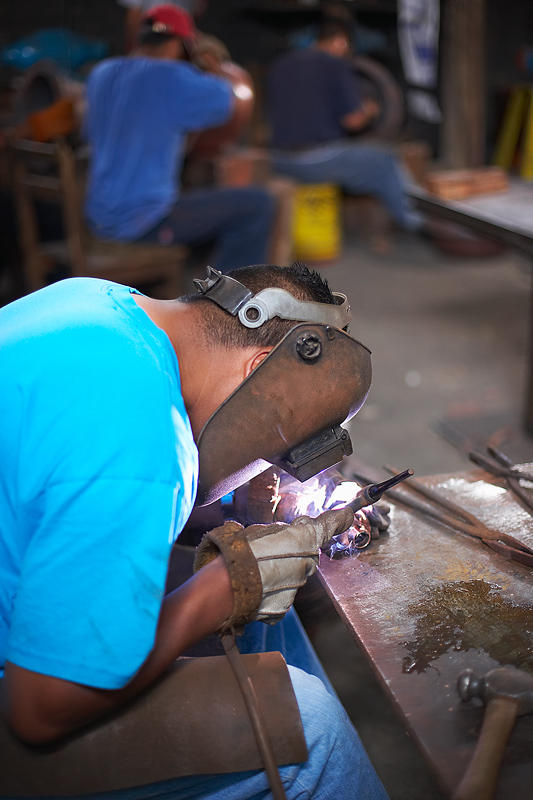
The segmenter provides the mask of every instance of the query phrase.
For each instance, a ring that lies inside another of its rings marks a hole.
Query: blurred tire
[[[405,100],[402,88],[387,68],[372,58],[365,56],[356,56],[351,60],[359,83],[363,97],[374,100],[378,103],[381,109],[381,113],[364,131],[365,136],[382,140],[393,140],[399,135],[405,120]]]

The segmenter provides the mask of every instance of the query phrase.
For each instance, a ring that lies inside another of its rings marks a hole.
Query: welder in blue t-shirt
[[[180,175],[189,133],[217,126],[227,121],[233,110],[233,94],[231,84],[220,76],[203,72],[189,61],[195,38],[194,22],[187,12],[177,6],[161,5],[151,9],[143,15],[138,48],[129,56],[106,59],[95,66],[88,78],[86,94],[85,134],[90,146],[91,155],[85,212],[90,228],[100,238],[127,242],[142,241],[167,245],[178,243],[193,245],[215,241],[214,265],[222,271],[252,263],[266,263],[274,210],[272,197],[263,188],[211,188],[180,193]]]
[[[167,570],[172,548],[194,505],[211,504],[274,463],[302,479],[329,466],[351,450],[348,432],[339,424],[355,414],[368,394],[371,376],[370,352],[345,331],[351,317],[348,301],[302,265],[246,267],[224,274],[210,268],[194,293],[175,300],[154,300],[124,286],[93,278],[74,278],[54,284],[0,308],[0,796],[89,797],[93,800],[140,800],[149,796],[238,800],[266,795],[269,783],[257,760],[255,742],[243,747],[218,732],[221,710],[209,689],[227,685],[217,668],[209,686],[193,680],[184,687],[177,658],[210,633],[284,622],[297,589],[316,568],[320,546],[354,522],[348,507],[282,524],[242,526],[231,520],[209,532],[199,545],[195,574],[174,590],[165,591]],[[297,756],[277,755],[288,798],[334,796],[340,800],[385,800],[385,793],[341,704],[306,666],[291,661],[269,686],[269,707],[279,704],[281,678],[294,700],[291,715],[283,701],[280,713],[287,730],[306,739]],[[189,741],[200,755],[206,735],[217,744],[208,760],[186,758]],[[246,720],[233,705],[226,720],[246,734]],[[184,722],[182,709],[194,709]]]

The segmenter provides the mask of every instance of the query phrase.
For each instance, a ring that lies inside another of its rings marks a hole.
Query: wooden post
[[[443,121],[441,135],[441,153],[445,166],[449,168],[466,168],[482,166],[485,162],[486,96],[485,67],[485,10],[486,0],[442,0],[442,34],[441,41],[442,63],[442,99]]]

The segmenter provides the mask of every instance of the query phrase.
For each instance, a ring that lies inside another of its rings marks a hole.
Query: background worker
[[[218,629],[249,619],[279,620],[290,606],[296,590],[315,569],[319,546],[354,520],[346,508],[280,526],[254,526],[241,532],[239,556],[208,559],[191,579],[163,599],[167,567],[172,544],[188,518],[197,492],[199,501],[214,500],[252,475],[260,458],[278,459],[308,436],[314,443],[323,426],[333,423],[332,414],[352,416],[363,403],[371,382],[368,350],[341,330],[350,319],[346,297],[334,296],[319,276],[302,267],[251,267],[233,272],[231,278],[211,271],[197,294],[172,301],[156,301],[123,286],[95,279],[71,279],[54,284],[0,309],[0,369],[4,378],[0,402],[0,665],[5,671],[0,690],[3,718],[20,739],[34,744],[55,742],[95,721],[104,719],[148,688],[142,704],[148,712],[168,667],[197,640]],[[288,797],[384,799],[384,792],[343,709],[318,679],[292,668],[290,672],[309,751],[309,760],[280,768]],[[268,790],[265,774],[258,769],[233,775],[187,777],[161,782],[156,772],[150,779],[150,796],[248,798]],[[156,726],[157,737],[140,730],[140,755],[148,769],[157,769],[158,757],[189,735],[177,725]],[[102,771],[112,753],[96,751],[94,726],[82,746],[78,768],[82,781],[90,780],[96,762]],[[300,320],[324,320],[312,329],[322,342],[320,358],[308,360],[306,348],[293,347],[303,337]],[[0,791],[11,769],[22,769],[0,746]],[[236,580],[232,564],[243,560],[244,537],[249,549],[247,581]],[[119,740],[135,739],[136,710],[129,728],[120,725]],[[124,764],[113,762],[113,774],[128,773],[133,755]],[[146,786],[128,789],[127,799],[146,797]],[[254,299],[269,286],[284,290],[276,295]],[[261,539],[252,542],[246,532],[260,528]],[[179,680],[168,702],[179,696]],[[69,768],[51,774],[69,777]],[[259,325],[254,309],[264,310]]]
[[[191,17],[179,7],[160,4],[143,16],[140,32],[140,46],[131,56],[107,59],[96,65],[88,78],[85,130],[91,150],[91,158],[85,210],[89,225],[98,237],[109,240],[154,242],[164,245],[179,243],[194,245],[215,240],[213,265],[223,271],[250,263],[266,263],[275,204],[268,192],[259,188],[211,188],[180,193],[179,184],[188,133],[224,124],[233,110],[231,83],[218,76],[206,74],[187,61],[194,44],[195,28]]]
[[[381,202],[394,222],[403,229],[412,230],[419,228],[420,218],[410,205],[403,176],[394,155],[378,145],[349,138],[348,134],[362,131],[379,113],[379,106],[372,100],[364,100],[361,96],[354,71],[349,59],[351,44],[349,28],[343,21],[331,19],[321,25],[316,42],[312,47],[283,54],[272,65],[268,79],[268,95],[269,115],[272,133],[273,163],[276,171],[306,183],[334,183],[350,194],[371,196]]]

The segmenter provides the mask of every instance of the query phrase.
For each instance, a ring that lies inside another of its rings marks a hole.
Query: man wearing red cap
[[[87,82],[87,107],[85,129],[92,153],[86,201],[86,217],[91,228],[99,238],[128,242],[143,241],[169,245],[177,242],[192,245],[215,241],[214,265],[223,272],[245,264],[266,262],[274,211],[272,197],[261,188],[224,189],[211,188],[180,194],[179,181],[188,133],[224,124],[232,113],[233,97],[231,84],[219,76],[203,73],[188,61],[195,40],[195,26],[190,14],[174,5],[159,5],[144,13],[139,35],[140,46],[131,56],[105,59],[94,68]]]
[[[118,4],[126,9],[125,29],[126,39],[126,52],[130,52],[135,45],[137,38],[138,32],[144,13],[157,5],[153,0],[117,0]],[[203,11],[204,0],[174,0],[169,4],[179,7],[183,9],[193,16]]]

